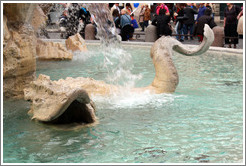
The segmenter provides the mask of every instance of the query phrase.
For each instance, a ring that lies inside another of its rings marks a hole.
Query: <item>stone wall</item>
[[[24,94],[23,89],[28,86],[30,81],[31,81],[35,78],[36,64],[36,39],[33,28],[30,23],[31,22],[34,10],[37,6],[37,4],[25,3],[27,4],[21,3],[4,3],[3,5],[4,21],[3,19],[4,24],[3,29],[4,36],[3,45],[3,93],[5,97],[22,98]]]

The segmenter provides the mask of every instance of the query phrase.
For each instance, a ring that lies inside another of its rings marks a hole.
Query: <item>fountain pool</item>
[[[39,123],[31,121],[27,114],[30,104],[23,100],[4,100],[3,105],[3,163],[10,163],[205,163],[232,163],[243,162],[243,56],[234,56],[221,52],[208,51],[202,55],[193,57],[184,56],[174,53],[173,59],[179,74],[179,84],[174,94],[132,94],[126,91],[120,95],[107,97],[91,96],[97,107],[96,113],[99,120],[99,124],[77,130],[61,130]],[[99,51],[98,45],[88,45],[89,52],[84,55],[75,55],[73,61],[55,62],[37,62],[37,75],[42,73],[50,76],[52,80],[69,77],[89,77],[107,82],[108,71],[102,65],[103,57]],[[133,69],[131,73],[139,78],[134,82],[136,87],[148,86],[153,80],[155,73],[150,54],[150,46],[137,47],[133,46],[123,46],[124,50],[132,55]],[[123,79],[118,84],[122,84]]]

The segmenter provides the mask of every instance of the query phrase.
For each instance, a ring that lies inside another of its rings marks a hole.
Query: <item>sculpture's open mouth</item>
[[[82,124],[89,124],[96,122],[95,109],[94,105],[86,91],[80,87],[76,87],[74,88],[60,84],[56,81],[51,81],[50,77],[43,75],[39,75],[38,79],[32,82],[29,87],[24,90],[25,99],[33,102],[31,107],[30,114],[32,114],[32,119],[34,119],[47,124],[71,124],[75,123]]]
[[[68,107],[63,114],[62,114],[55,119],[51,121],[46,122],[44,123],[53,124],[66,124],[77,123],[84,124],[93,123],[95,120],[87,106],[87,105],[76,100],[74,100]]]

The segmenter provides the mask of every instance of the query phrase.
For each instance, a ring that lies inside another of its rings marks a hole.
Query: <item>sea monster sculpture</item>
[[[30,87],[24,90],[25,99],[33,101],[30,112],[33,114],[33,118],[43,122],[65,123],[69,123],[73,121],[85,123],[93,123],[96,121],[95,108],[89,96],[94,95],[108,95],[119,92],[122,87],[108,84],[102,81],[98,81],[91,78],[85,78],[81,77],[75,78],[67,77],[65,80],[61,79],[57,81],[51,81],[49,77],[50,76],[40,75],[37,80],[33,81]],[[148,90],[151,93],[174,93],[179,81],[178,74],[171,57],[173,50],[184,55],[192,56],[201,54],[207,51],[214,40],[214,36],[213,32],[207,24],[205,24],[204,31],[204,38],[202,43],[198,46],[194,48],[190,48],[171,37],[162,37],[155,42],[151,49],[151,56],[155,69],[156,75],[151,85],[141,88],[134,88],[130,90],[133,92],[141,93]],[[85,117],[78,118],[79,116],[87,116]]]

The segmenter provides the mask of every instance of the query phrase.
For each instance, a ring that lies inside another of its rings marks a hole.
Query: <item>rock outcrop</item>
[[[4,2],[3,6],[3,10],[4,14],[3,19],[4,24],[3,29],[4,38],[3,45],[3,93],[5,97],[23,98],[23,90],[29,83],[31,81],[35,78],[36,64],[36,38],[33,29],[30,24],[32,14],[37,4],[29,4],[31,3],[26,4],[18,3],[19,4],[11,3],[9,4]]]
[[[37,41],[35,33],[39,28],[45,25],[46,17],[41,8],[35,3],[4,3],[3,6],[3,14],[4,12],[3,21],[4,24],[3,29],[4,38],[3,43],[3,92],[5,97],[22,98],[24,94],[23,89],[28,86],[31,81],[35,79],[36,63],[36,49]]]
[[[39,75],[38,79],[32,82],[29,87],[24,90],[25,99],[32,101],[31,110],[30,108],[29,114],[31,114],[33,119],[43,122],[55,124],[60,124],[81,123],[85,124],[92,123],[96,122],[95,109],[94,105],[89,96],[87,92],[78,84],[71,84],[74,86],[71,86],[70,82],[64,84],[64,80],[62,81],[51,81],[49,77],[44,75]]]
[[[61,43],[57,42],[47,42],[40,40],[38,40],[36,50],[37,54],[37,58],[40,60],[71,60],[73,58],[73,54],[67,50],[65,46]]]
[[[87,46],[86,48],[85,40],[81,37],[82,36],[78,33],[74,35],[69,37],[70,38],[66,39],[65,44],[66,44],[66,48],[69,50],[76,51],[83,51],[81,52],[87,51]]]
[[[47,16],[45,15],[43,11],[40,7],[40,6],[37,5],[34,11],[33,12],[33,16],[31,20],[31,24],[35,32],[39,30],[41,27],[45,27],[46,25]]]

